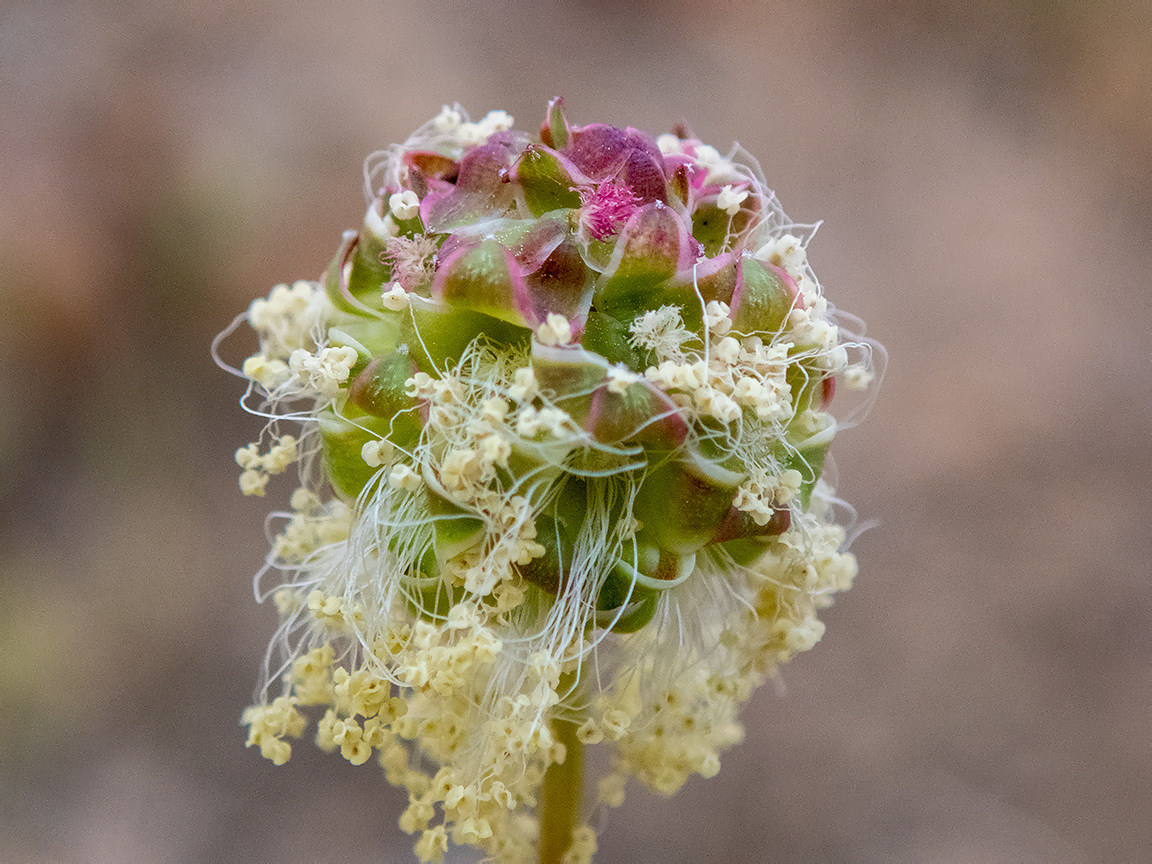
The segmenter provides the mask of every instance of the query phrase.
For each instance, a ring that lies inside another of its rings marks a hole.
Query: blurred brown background
[[[410,861],[410,841],[394,827],[403,801],[370,765],[358,768],[304,746],[279,770],[245,748],[239,723],[276,613],[253,602],[248,581],[266,550],[260,519],[286,485],[264,501],[240,497],[231,453],[259,429],[236,405],[240,384],[211,365],[207,343],[247,303],[279,281],[319,275],[341,235],[362,217],[360,162],[457,99],[476,116],[504,107],[527,129],[540,122],[547,97],[563,93],[573,122],[603,121],[661,132],[683,117],[720,150],[736,138],[758,157],[793,218],[827,221],[809,254],[833,301],[864,318],[892,353],[889,374],[870,420],[837,441],[842,493],[882,525],[859,538],[860,580],[827,615],[826,640],[747,706],[748,741],[727,756],[721,774],[667,801],[635,789],[602,835],[602,862],[802,862],[1141,861],[1152,847],[1152,651],[1149,516],[1152,16],[1149,3],[973,2],[515,2],[4,2],[0,12],[0,860],[8,862]]]

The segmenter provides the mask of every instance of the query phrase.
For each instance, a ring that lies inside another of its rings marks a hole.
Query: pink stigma
[[[598,184],[595,188],[583,187],[578,190],[582,206],[581,221],[593,238],[601,240],[618,232],[620,228],[638,209],[639,199],[629,187],[609,181]]]

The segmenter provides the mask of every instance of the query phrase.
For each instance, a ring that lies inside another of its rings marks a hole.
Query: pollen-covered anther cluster
[[[349,537],[352,513],[348,505],[338,499],[322,502],[314,492],[305,488],[299,488],[292,494],[290,504],[292,512],[282,531],[273,539],[272,548],[273,559],[286,565],[297,565],[309,560],[319,549],[339,544]]]
[[[356,351],[349,347],[324,347],[315,355],[304,349],[294,349],[289,358],[289,369],[299,380],[302,386],[325,396],[332,397],[339,393],[340,385],[347,381],[352,367],[357,359]]]
[[[313,346],[324,315],[323,295],[314,283],[298,281],[291,286],[279,285],[272,289],[267,298],[258,298],[252,302],[248,314],[248,322],[261,337],[261,351],[245,360],[242,373],[268,391],[274,391],[291,378],[288,362],[291,353],[298,349],[309,349]]]
[[[742,733],[737,709],[784,661],[816,644],[824,629],[816,613],[851,584],[856,564],[834,519],[838,502],[821,475],[838,425],[830,409],[838,389],[875,391],[875,350],[826,301],[806,254],[815,227],[789,222],[753,161],[736,148],[725,155],[685,131],[658,137],[600,124],[573,126],[555,99],[538,134],[517,131],[504,111],[473,121],[458,107],[448,107],[405,142],[370,157],[365,167],[366,211],[360,229],[346,233],[321,280],[277,286],[246,312],[260,346],[236,371],[249,381],[243,405],[269,422],[259,440],[235,452],[244,494],[265,495],[272,477],[297,468],[289,510],[272,514],[272,549],[256,583],[259,597],[272,597],[281,619],[255,705],[243,713],[251,745],[280,765],[311,722],[317,746],[356,765],[377,764],[410,801],[399,819],[421,861],[439,861],[452,843],[476,846],[497,862],[534,861],[555,820],[545,806],[588,745],[609,748],[611,769],[598,783],[598,804],[620,807],[629,778],[671,795],[693,774],[712,776]],[[564,862],[591,861],[597,841],[582,811],[566,821]]]
[[[792,416],[792,403],[790,389],[785,376],[793,343],[779,342],[766,346],[759,336],[750,336],[741,341],[730,335],[731,327],[727,306],[721,301],[711,301],[707,308],[709,349],[707,358],[688,362],[682,359],[666,359],[657,366],[644,371],[647,378],[671,393],[683,392],[691,398],[679,404],[693,407],[700,415],[712,417],[724,423],[734,423],[742,417],[742,408],[752,408],[760,420],[768,422],[784,422]],[[681,354],[678,345],[669,352],[656,351],[659,356]],[[638,335],[633,336],[638,341],[645,341]]]
[[[255,442],[238,449],[235,454],[235,461],[242,470],[239,480],[241,491],[246,495],[263,496],[270,476],[282,473],[295,464],[298,457],[297,441],[295,437],[290,435],[279,435],[265,453],[261,453],[259,442]]]

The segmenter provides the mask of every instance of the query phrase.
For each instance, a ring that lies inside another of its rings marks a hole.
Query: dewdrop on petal
[[[272,598],[281,617],[255,703],[242,714],[250,745],[280,765],[303,740],[407,790],[410,804],[399,817],[420,861],[441,861],[451,844],[473,845],[496,862],[590,861],[596,850],[592,806],[621,806],[630,778],[670,795],[692,776],[718,773],[724,752],[742,739],[738,706],[795,654],[813,647],[824,631],[817,614],[857,573],[831,489],[821,478],[847,391],[876,392],[882,350],[835,316],[810,265],[807,247],[815,228],[789,221],[753,161],[735,147],[727,155],[684,132],[659,136],[597,124],[571,126],[559,98],[550,102],[539,134],[521,131],[499,110],[474,123],[459,106],[446,107],[402,144],[372,155],[365,166],[367,209],[360,230],[346,231],[320,280],[276,286],[243,315],[258,337],[240,371],[248,386],[243,406],[269,421],[260,437],[234,454],[244,494],[290,497],[290,510],[273,513],[272,551],[257,581],[258,596]],[[581,804],[582,747],[609,749],[597,800]]]

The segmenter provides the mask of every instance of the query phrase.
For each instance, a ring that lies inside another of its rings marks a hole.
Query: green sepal
[[[485,236],[491,236],[510,251],[525,273],[534,272],[571,233],[573,224],[578,215],[578,211],[567,209],[558,209],[543,214],[535,219],[493,219]]]
[[[580,240],[580,249],[581,255],[587,266],[596,273],[602,273],[610,266],[612,257],[618,238],[612,237],[600,240],[587,236],[581,235]]]
[[[713,260],[703,261],[696,267],[681,271],[655,289],[651,307],[670,305],[679,307],[684,324],[687,329],[702,336],[704,331],[703,316],[704,308],[710,301],[721,301],[730,306],[734,294],[741,281],[742,262],[736,254],[724,254]]]
[[[782,459],[782,464],[785,469],[795,469],[801,473],[801,485],[798,496],[804,511],[809,508],[814,489],[823,471],[831,442],[820,445],[807,447],[789,453]]]
[[[696,208],[692,217],[692,235],[703,245],[706,256],[712,257],[737,246],[739,237],[759,219],[759,215],[747,208],[757,206],[758,198],[751,196],[744,201],[745,207],[732,216],[717,206],[715,199],[702,201]]]
[[[549,101],[546,119],[541,129],[541,139],[547,146],[562,150],[568,146],[570,138],[569,128],[563,107],[563,97],[556,97]]]
[[[512,439],[507,471],[509,480],[531,474],[535,485],[542,489],[551,481],[561,476],[564,472],[565,461],[575,446],[570,442],[551,438],[542,432],[540,440],[525,439],[517,437]]]
[[[460,249],[450,254],[438,267],[431,289],[432,296],[454,307],[482,313],[514,325],[527,326],[526,315],[531,313],[524,276],[511,251],[494,239],[486,239],[473,247]]]
[[[384,225],[378,213],[371,209],[365,219],[352,258],[352,266],[348,278],[348,292],[366,305],[378,309],[383,307],[381,297],[384,286],[391,278],[391,268],[385,259],[386,251],[386,237],[377,232]],[[369,206],[376,208],[382,202],[378,199]]]
[[[580,207],[580,198],[574,187],[587,178],[573,176],[574,167],[554,151],[542,145],[530,144],[522,154],[516,168],[516,178],[524,194],[527,207],[535,217],[560,208],[568,209]]]
[[[420,369],[437,378],[440,370],[455,366],[469,344],[480,334],[493,342],[508,347],[526,350],[531,338],[531,331],[476,311],[452,307],[442,310],[413,307],[411,315],[405,315],[401,326],[402,344],[407,344]]]
[[[656,595],[654,589],[643,587],[636,583],[632,576],[626,569],[614,567],[605,579],[598,593],[596,607],[598,611],[609,611],[618,609],[624,604],[634,602],[648,595]]]
[[[457,228],[472,225],[486,218],[502,216],[515,205],[515,186],[508,181],[509,151],[504,145],[492,143],[470,148],[461,160],[457,177],[447,194],[430,202],[427,196],[421,203],[421,210],[427,229],[434,234],[447,233]]]
[[[715,544],[708,548],[722,550],[730,556],[733,562],[739,566],[746,567],[750,566],[762,557],[766,550],[768,545],[765,540],[754,538],[740,538]]]
[[[573,239],[566,237],[534,272],[525,275],[525,285],[529,306],[536,320],[543,322],[551,312],[565,317],[575,327],[585,320],[590,309],[594,284],[594,273],[585,264],[579,246]]]
[[[729,229],[731,217],[714,203],[705,203],[697,207],[692,217],[692,235],[704,246],[705,254],[711,257],[720,253],[724,248],[729,235]]]
[[[664,591],[682,584],[691,576],[695,569],[696,552],[682,553],[659,549],[636,543],[638,568],[624,558],[618,559],[613,569],[626,575],[630,581],[635,581],[638,586],[658,591]]]
[[[793,453],[784,461],[784,467],[797,470],[803,475],[798,497],[804,510],[809,509],[812,493],[822,473],[829,446],[825,446],[813,448]]]
[[[837,427],[833,416],[824,412],[806,412],[797,416],[787,430],[787,435],[793,446],[775,454],[785,469],[794,469],[800,472],[802,479],[799,498],[804,509],[808,509],[813,491],[823,471],[828,451],[834,438]]]
[[[638,631],[652,620],[657,606],[659,595],[657,591],[634,584],[628,577],[617,570],[613,570],[603,584],[597,599],[597,610],[594,616],[595,626],[603,628],[610,627],[612,632],[624,634]]]
[[[794,362],[789,364],[785,372],[785,379],[790,389],[794,417],[798,417],[805,411],[812,407],[812,401],[816,388],[820,382],[820,375],[808,369],[800,362]],[[799,349],[793,349],[790,353],[794,353]]]
[[[742,278],[740,286],[733,298],[733,330],[743,335],[771,334],[779,332],[792,306],[793,298],[784,279],[774,268],[766,267],[754,258],[744,258],[742,266]]]
[[[566,478],[556,493],[548,509],[573,543],[587,515],[589,490],[588,483],[585,479],[575,476]]]
[[[366,415],[356,417],[355,422],[331,408],[320,413],[318,423],[321,434],[324,462],[332,486],[349,499],[355,499],[381,469],[365,463],[361,454],[364,444],[371,440],[378,440],[389,432],[387,420]]]
[[[365,369],[372,359],[372,352],[358,340],[340,328],[330,327],[328,333],[328,345],[332,347],[349,347],[356,351],[357,359],[349,369],[348,381],[352,381]]]
[[[341,322],[338,327],[329,328],[329,344],[340,345],[348,345],[356,349],[359,355],[364,349],[369,353],[369,359],[394,353],[400,347],[403,320],[409,317],[407,311],[401,313],[384,310],[380,313],[379,317],[363,318]]]
[[[639,355],[630,343],[628,327],[622,322],[606,314],[594,310],[589,312],[580,345],[587,350],[599,355],[612,364],[620,363],[639,373],[643,371]]]
[[[523,579],[554,595],[558,594],[566,583],[569,567],[571,563],[573,544],[572,539],[562,524],[550,516],[542,515],[536,519],[536,542],[540,543],[546,550],[544,554],[531,560],[528,564],[518,565],[518,572]]]
[[[433,528],[433,539],[438,563],[443,563],[483,541],[486,531],[484,521],[449,499],[446,492],[427,466],[423,466],[423,473],[428,511],[431,517]]]
[[[645,478],[639,491],[634,510],[643,524],[638,537],[663,549],[679,554],[690,554],[708,543],[727,514],[739,485],[745,478],[744,474],[731,471],[716,461],[706,458],[697,448],[689,447],[675,458],[655,467]]]
[[[407,600],[409,610],[416,616],[425,620],[443,620],[455,604],[463,599],[466,592],[462,586],[448,586],[440,577],[440,570],[434,546],[429,546],[424,552],[418,564],[416,573],[401,577],[403,592]]]
[[[454,605],[464,599],[465,592],[462,587],[449,587],[438,579],[435,584],[420,586],[411,592],[405,592],[410,612],[421,620],[444,621]]]
[[[697,420],[696,427],[700,435],[694,444],[701,456],[708,464],[713,464],[736,474],[742,474],[744,470],[744,463],[740,456],[728,448],[721,445],[728,431],[727,426],[714,418],[705,417]]]
[[[597,309],[619,318],[631,318],[639,310],[651,308],[652,289],[690,264],[689,241],[685,225],[670,207],[658,201],[643,207],[628,221],[622,230],[611,259],[597,282],[595,297]]]
[[[371,361],[355,378],[349,386],[348,401],[371,415],[389,420],[388,440],[409,450],[420,438],[422,426],[419,402],[405,393],[405,383],[416,371],[415,365],[407,354],[397,352]]]
[[[353,255],[359,236],[353,231],[346,231],[340,246],[327,268],[322,279],[326,293],[329,299],[336,308],[346,313],[358,316],[364,315],[363,311],[351,303],[344,294],[344,267]]]
[[[557,406],[568,413],[578,425],[582,425],[590,412],[594,392],[604,381],[607,374],[607,365],[599,355],[580,348],[561,348],[533,343],[532,368],[538,387],[554,401]]]
[[[572,560],[575,543],[584,519],[587,505],[587,484],[579,478],[567,477],[545,512],[536,518],[536,541],[546,549],[545,554],[518,568],[521,578],[554,595],[563,590]]]
[[[595,621],[597,626],[610,628],[613,632],[624,633],[634,632],[647,624],[653,616],[659,596],[664,591],[684,583],[695,570],[696,554],[679,555],[646,547],[636,547],[638,569],[623,559],[618,560],[607,576],[598,594]]]
[[[425,233],[425,227],[418,213],[410,219],[404,220],[398,219],[393,215],[393,221],[397,227],[397,232],[398,236],[410,238]]]
[[[586,420],[581,421],[582,425],[600,441],[607,444],[634,442],[653,449],[669,451],[681,446],[688,432],[688,426],[683,414],[663,391],[646,381],[627,383],[621,393],[613,392],[607,385],[599,387],[592,397],[590,414]]]
[[[677,201],[681,207],[685,207],[690,199],[691,185],[686,164],[680,164],[668,179],[669,201]]]

